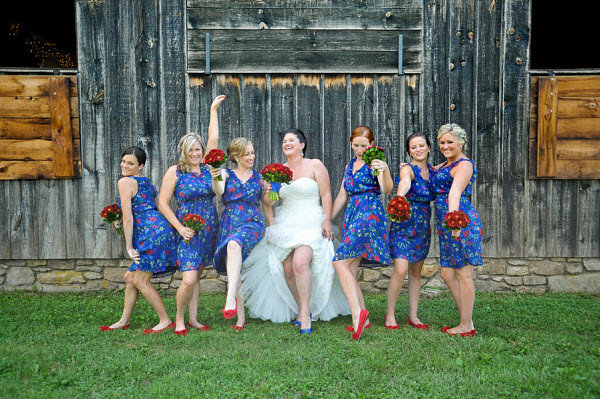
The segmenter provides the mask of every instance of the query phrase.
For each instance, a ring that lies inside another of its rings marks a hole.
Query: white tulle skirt
[[[321,206],[313,201],[288,201],[277,209],[274,225],[267,228],[265,236],[253,250],[244,263],[244,269],[242,289],[250,317],[277,322],[289,322],[298,316],[298,306],[287,284],[283,267],[283,262],[292,251],[301,246],[310,246],[313,251],[310,267],[312,274],[312,287],[310,309],[314,320],[329,320],[340,315],[350,315],[350,309],[331,261],[335,253],[333,243],[322,236],[322,226],[324,215]]]

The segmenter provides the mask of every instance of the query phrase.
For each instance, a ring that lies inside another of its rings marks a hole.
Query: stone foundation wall
[[[483,266],[475,268],[474,282],[477,291],[507,292],[582,292],[600,294],[600,258],[485,258]],[[132,262],[128,259],[83,259],[75,260],[0,260],[0,291],[21,290],[36,290],[46,292],[62,292],[124,289],[123,275]],[[373,293],[382,293],[386,291],[389,279],[393,271],[393,266],[373,269],[359,268],[359,282],[364,292]],[[427,258],[422,271],[423,294],[433,295],[446,287],[439,274],[440,267],[438,258]],[[210,266],[203,271],[201,286],[201,292],[225,291],[227,283]],[[151,281],[168,293],[174,293],[181,283],[181,273]]]

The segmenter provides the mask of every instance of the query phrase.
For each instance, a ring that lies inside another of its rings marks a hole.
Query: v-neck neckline
[[[243,181],[237,176],[236,172],[232,169],[231,171],[232,173],[235,177],[240,183],[241,185],[245,185],[251,178],[252,180],[253,174],[254,176],[254,171],[252,171],[252,172],[248,178],[244,181]]]

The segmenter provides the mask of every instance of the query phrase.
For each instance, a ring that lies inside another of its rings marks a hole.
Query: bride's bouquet
[[[279,190],[282,183],[287,184],[292,180],[293,173],[291,169],[284,165],[280,163],[271,163],[273,164],[266,165],[262,171],[261,175],[264,181],[271,183],[271,189],[268,194],[268,198],[274,201],[279,200]]]

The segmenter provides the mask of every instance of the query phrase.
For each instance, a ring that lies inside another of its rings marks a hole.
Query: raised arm
[[[228,177],[228,173],[220,168],[214,168],[209,165],[211,173],[212,181],[212,186],[213,192],[217,195],[223,195],[225,188],[225,184]],[[219,176],[222,176],[223,181],[215,179]]]
[[[129,257],[137,263],[140,259],[139,253],[137,251],[133,246],[133,226],[134,224],[131,201],[132,197],[137,193],[138,187],[137,182],[135,179],[124,177],[119,180],[118,185],[121,202],[121,207],[123,219],[123,228],[126,241],[126,249]]]
[[[398,196],[405,196],[408,191],[410,190],[414,176],[414,173],[411,167],[409,167],[405,166],[400,168],[400,182],[398,186],[397,193]]]
[[[224,94],[216,97],[211,105],[210,112],[210,117],[208,130],[207,153],[213,149],[218,148],[219,138],[219,134],[218,115],[217,111],[220,104],[225,98]]]

